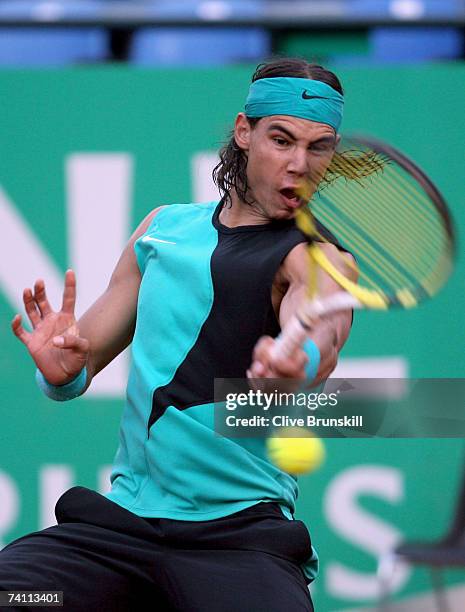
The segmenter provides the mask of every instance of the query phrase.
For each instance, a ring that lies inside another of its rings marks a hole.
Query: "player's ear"
[[[245,151],[248,151],[250,144],[250,139],[251,127],[249,121],[244,113],[239,113],[236,118],[234,132],[234,136],[236,143],[238,147]]]
[[[337,147],[339,144],[341,140],[341,136],[340,134],[336,134],[335,146]]]

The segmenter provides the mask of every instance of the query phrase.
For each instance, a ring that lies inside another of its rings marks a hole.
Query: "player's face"
[[[305,205],[313,194],[330,163],[336,144],[336,135],[333,128],[325,124],[289,116],[279,115],[263,118],[252,129],[244,115],[239,115],[236,124],[236,141],[248,156],[247,172],[248,184],[250,189],[249,198],[259,213],[269,219],[289,219],[294,217],[297,209]]]

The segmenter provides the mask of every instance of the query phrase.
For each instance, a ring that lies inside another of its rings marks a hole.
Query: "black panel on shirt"
[[[214,212],[212,222],[218,233],[218,243],[211,256],[211,272],[214,296],[211,310],[199,333],[197,340],[169,383],[156,389],[153,395],[151,413],[148,424],[148,430],[164,413],[167,407],[172,405],[181,410],[193,406],[214,401],[214,378],[245,378],[254,346],[259,338],[264,335],[277,336],[281,330],[273,308],[271,297],[273,280],[284,258],[298,244],[307,241],[306,237],[296,226],[294,220],[228,228],[219,221],[221,202]],[[332,234],[318,222],[318,231],[329,241],[343,249]]]

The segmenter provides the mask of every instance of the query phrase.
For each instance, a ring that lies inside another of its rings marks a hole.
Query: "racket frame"
[[[310,265],[317,265],[330,276],[343,290],[324,298],[315,297],[304,300],[297,313],[291,317],[277,338],[271,352],[271,359],[290,356],[297,348],[302,346],[311,330],[312,326],[316,320],[342,310],[364,308],[385,310],[392,306],[412,307],[418,304],[420,297],[415,295],[408,289],[402,289],[395,295],[389,296],[380,291],[365,288],[350,280],[331,262],[318,244],[322,238],[317,231],[310,205],[306,212],[304,222],[298,225],[309,238],[308,252]],[[394,148],[375,139],[356,135],[347,137],[376,152],[389,157],[407,171],[419,184],[434,203],[443,223],[450,250],[447,254],[452,261],[455,250],[455,238],[452,220],[444,199],[434,184],[414,162]]]

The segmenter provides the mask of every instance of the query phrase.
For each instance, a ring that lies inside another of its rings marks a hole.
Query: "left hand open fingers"
[[[75,305],[76,299],[76,279],[74,271],[70,269],[68,269],[65,274],[65,278],[63,294],[62,305],[62,311],[74,316]]]
[[[34,285],[34,299],[43,318],[52,312],[52,310],[47,298],[45,288],[45,284],[43,280],[37,280]]]

